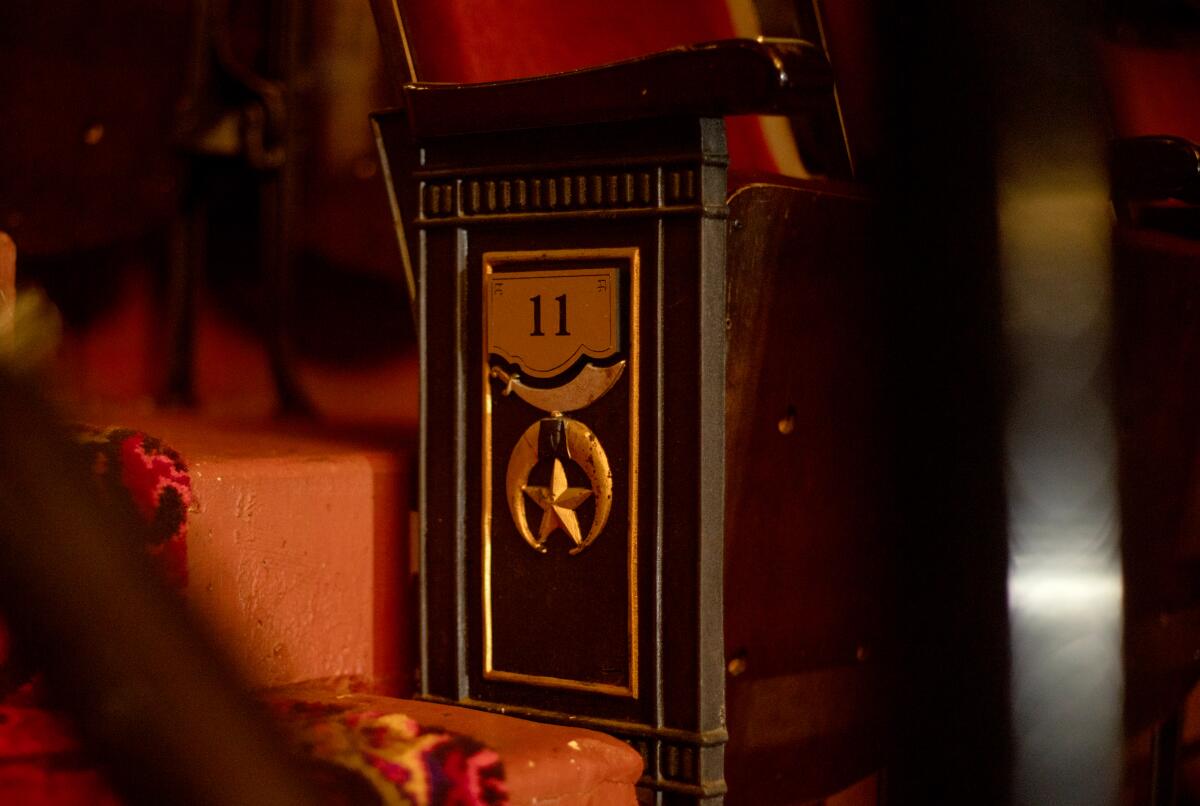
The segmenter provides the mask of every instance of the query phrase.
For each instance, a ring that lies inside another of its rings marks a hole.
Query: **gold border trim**
[[[413,55],[402,13],[399,7],[398,0],[392,0],[391,5],[394,19],[401,41],[404,56],[408,71],[408,78],[409,82],[415,83],[418,79]]]
[[[628,685],[624,686],[498,670],[493,665],[491,562],[492,472],[492,393],[487,346],[487,301],[481,297],[482,331],[482,364],[483,412],[481,484],[483,498],[481,514],[482,550],[483,679],[575,690],[637,699],[639,690],[638,655],[637,524],[638,512],[639,421],[638,416],[640,355],[640,250],[635,247],[535,251],[489,252],[482,256],[482,294],[486,294],[488,279],[496,266],[504,263],[617,258],[628,261],[630,269],[629,314],[629,457],[628,474],[629,494],[628,571],[629,597],[628,623],[629,655]]]

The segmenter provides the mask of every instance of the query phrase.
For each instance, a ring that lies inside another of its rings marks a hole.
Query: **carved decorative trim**
[[[630,171],[612,169],[599,171],[589,170],[545,176],[501,176],[478,178],[442,178],[421,182],[419,219],[465,218],[520,213],[552,213],[584,210],[651,209],[696,202],[699,194],[697,168],[684,166],[672,166]]]
[[[692,746],[666,743],[661,743],[660,748],[661,759],[660,766],[661,775],[668,780],[684,783],[698,783],[696,748]]]
[[[613,735],[627,743],[642,756],[644,774],[637,784],[641,789],[680,793],[703,799],[717,797],[727,792],[727,785],[724,779],[702,781],[700,755],[707,750],[700,745],[671,743],[657,739],[638,736],[627,736],[617,733]]]

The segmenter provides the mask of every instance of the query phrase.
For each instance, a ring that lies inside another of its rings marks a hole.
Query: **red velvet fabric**
[[[1111,120],[1114,135],[1124,137],[1151,135],[1175,135],[1200,143],[1200,54],[1200,47],[1148,47],[1106,42],[1100,46],[1100,57],[1106,72]]]
[[[735,24],[733,12],[725,0],[658,0],[649,3],[634,0],[529,0],[409,0],[404,5],[420,80],[471,83],[528,77],[604,64],[680,46],[759,33]],[[729,147],[734,167],[739,170],[778,172],[780,167],[755,118],[732,118],[727,124]]]
[[[119,802],[98,770],[84,760],[80,747],[68,720],[58,713],[31,706],[0,705],[0,803],[33,806],[116,806]]]
[[[527,77],[597,65],[642,55],[677,46],[736,36],[733,21],[725,0],[657,0],[649,3],[634,0],[410,0],[405,4],[420,80],[470,83]]]
[[[836,77],[838,92],[846,133],[855,162],[856,175],[869,180],[876,175],[883,148],[880,114],[880,78],[877,55],[877,38],[869,0],[837,0],[821,4],[827,52]]]

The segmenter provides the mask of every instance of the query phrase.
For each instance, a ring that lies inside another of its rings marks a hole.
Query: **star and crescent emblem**
[[[587,425],[563,414],[585,409],[616,386],[629,362],[621,357],[620,294],[620,267],[609,265],[494,272],[494,267],[517,258],[531,260],[530,253],[489,253],[485,255],[485,355],[500,359],[495,365],[485,360],[486,383],[498,382],[500,397],[514,396],[551,415],[531,424],[518,440],[509,457],[505,489],[509,512],[521,538],[538,552],[546,553],[560,531],[570,542],[570,555],[582,553],[603,531],[613,504],[613,477],[602,443]],[[636,250],[598,250],[588,254],[588,259],[636,260]],[[588,487],[572,487],[569,474],[579,479],[576,467],[588,478]],[[549,476],[545,484],[529,484],[534,469]],[[590,509],[592,517],[586,527],[580,521]],[[528,520],[540,516],[535,533]],[[532,256],[542,260],[555,253],[545,252]]]
[[[558,416],[543,419],[530,426],[518,441],[510,457],[506,481],[506,495],[513,520],[524,540],[533,548],[542,553],[548,552],[548,542],[555,532],[562,531],[573,543],[570,554],[577,554],[587,548],[603,530],[612,506],[612,476],[607,457],[597,437],[586,425],[574,419]],[[528,484],[530,472],[544,459],[552,461],[549,485],[537,486]],[[590,489],[570,486],[564,461],[578,465],[589,479]],[[576,509],[590,498],[595,505],[592,521],[585,535],[580,525]],[[526,513],[526,499],[537,505],[542,512],[536,538],[531,530]]]

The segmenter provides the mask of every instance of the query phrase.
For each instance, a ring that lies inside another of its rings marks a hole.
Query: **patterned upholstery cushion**
[[[274,690],[265,697],[303,755],[325,767],[336,767],[342,791],[347,791],[348,778],[358,777],[360,789],[375,791],[383,803],[446,804],[478,805],[507,803],[516,806],[551,803],[557,806],[636,806],[636,784],[642,773],[642,759],[635,750],[615,738],[578,727],[543,724],[503,715],[433,702],[398,699],[357,693],[337,693],[326,686],[304,684]]]
[[[503,764],[496,752],[475,738],[419,723],[403,713],[404,701],[381,698],[359,698],[315,690],[297,697],[270,695],[267,702],[285,730],[296,753],[306,760],[314,778],[332,800],[353,791],[357,802],[413,804],[452,804],[464,806],[495,806],[508,803]]]

